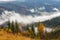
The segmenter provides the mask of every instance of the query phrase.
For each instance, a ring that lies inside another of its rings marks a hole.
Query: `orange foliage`
[[[21,33],[15,34],[15,35],[11,33],[8,33],[6,30],[0,29],[0,40],[34,40],[32,38],[26,37],[21,35]]]
[[[43,23],[40,23],[38,26],[38,32],[40,33],[44,32],[44,27],[45,27]]]

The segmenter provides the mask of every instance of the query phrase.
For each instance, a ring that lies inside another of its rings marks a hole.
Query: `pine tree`
[[[32,23],[31,28],[31,29],[34,35],[34,25]]]
[[[31,29],[29,30],[30,34],[30,37],[34,37],[35,33],[34,35],[34,25],[32,24],[30,25]]]
[[[11,29],[13,33],[15,33],[14,24],[13,20],[12,22]]]
[[[17,20],[15,24],[15,29],[16,33],[18,33],[18,29],[19,31]]]
[[[8,19],[8,25],[7,23],[8,27],[8,31],[10,28],[10,21]]]
[[[29,31],[29,25],[26,26],[26,31]]]
[[[9,20],[8,21],[8,25],[7,23],[8,27],[8,31],[11,32],[12,31],[14,33],[18,33],[18,28],[19,30],[17,20],[14,24],[13,20],[11,24]]]
[[[11,29],[11,24],[9,19],[7,25],[6,31],[7,29],[7,32],[12,32]]]

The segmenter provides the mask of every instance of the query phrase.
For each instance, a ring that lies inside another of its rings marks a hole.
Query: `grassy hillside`
[[[0,29],[0,40],[34,40],[32,38],[26,37],[21,35],[20,33],[16,34],[11,33],[7,32],[7,30]]]

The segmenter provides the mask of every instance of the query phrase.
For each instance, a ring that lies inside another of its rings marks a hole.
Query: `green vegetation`
[[[8,31],[11,30],[13,34],[14,33],[18,33],[18,28],[19,30],[17,20],[14,24],[13,20],[11,24],[9,20],[7,26],[8,24]]]
[[[38,33],[36,36],[35,31],[35,29],[34,31],[35,25],[33,24],[29,24],[31,25],[27,25],[26,30],[27,31],[29,32],[29,37],[38,39],[39,37]],[[27,35],[28,35],[28,34],[27,33]]]
[[[53,32],[47,33],[46,31],[45,33],[43,32],[44,30],[43,31],[44,27],[43,23],[39,23],[38,28],[38,33],[39,34],[35,35],[34,30],[34,24],[29,25],[27,26],[27,30],[28,30],[30,34],[29,33],[30,37],[37,39],[50,40],[54,39],[52,40],[54,40],[58,38],[60,34],[60,30],[56,30]],[[30,26],[31,29],[29,29]]]
[[[49,40],[54,39],[54,40],[60,37],[60,30],[56,30],[53,32],[47,33],[46,31],[44,34],[44,30],[43,30],[45,26],[44,25],[43,23],[38,23],[37,26],[38,24],[37,29],[38,27],[38,32],[36,36],[34,28],[35,28],[35,24],[31,24],[26,26],[26,31],[28,36],[32,38],[38,39]],[[19,31],[19,27],[17,21],[15,22],[11,21],[13,22],[11,24],[9,20],[7,25],[9,26],[7,27],[9,32],[11,31],[13,34],[17,34]],[[22,30],[21,32],[23,32]],[[3,27],[2,26],[2,28],[3,28]]]

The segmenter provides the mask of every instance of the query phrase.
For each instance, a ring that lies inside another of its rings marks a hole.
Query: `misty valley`
[[[0,0],[0,40],[60,40],[60,0]]]

